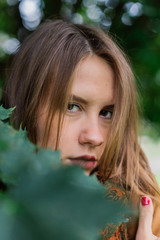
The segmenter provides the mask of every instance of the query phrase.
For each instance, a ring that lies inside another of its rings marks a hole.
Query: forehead
[[[98,101],[108,103],[114,102],[114,76],[113,71],[109,64],[103,59],[95,55],[91,56],[89,56],[84,59],[80,62],[79,63],[76,69],[74,74],[73,79],[71,90],[71,94],[77,95],[82,97],[91,101]]]

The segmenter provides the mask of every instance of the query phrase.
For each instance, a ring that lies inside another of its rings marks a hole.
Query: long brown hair
[[[70,90],[72,82],[72,76],[77,65],[86,56],[94,54],[104,59],[111,67],[114,73],[115,89],[115,107],[108,141],[104,152],[99,162],[98,169],[100,175],[105,181],[110,177],[117,176],[129,192],[136,193],[138,196],[146,194],[150,196],[154,199],[160,198],[160,192],[154,176],[151,171],[147,160],[138,142],[137,129],[137,121],[138,117],[137,104],[137,94],[134,77],[129,63],[126,56],[108,35],[99,30],[92,27],[81,25],[76,25],[59,20],[55,21],[49,21],[44,23],[24,41],[14,59],[10,75],[3,96],[3,103],[6,108],[16,106],[16,108],[12,116],[12,122],[15,128],[26,128],[30,139],[33,143],[37,144],[37,116],[38,106],[45,103],[49,97],[49,105],[47,122],[43,146],[46,147],[52,120],[57,111],[59,114],[59,122],[57,140],[57,147],[62,121],[62,117],[65,112],[68,94]]]

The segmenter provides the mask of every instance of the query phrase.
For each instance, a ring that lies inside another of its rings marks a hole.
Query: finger
[[[152,201],[149,197],[143,196],[141,199],[140,204],[140,208],[139,221],[137,233],[136,238],[136,240],[141,240],[141,239],[145,240],[149,240],[154,239],[152,233],[152,228],[153,210],[153,205]]]
[[[140,204],[140,208],[139,223],[139,227],[141,227],[145,229],[147,229],[151,231],[152,222],[153,214],[153,207],[152,200],[148,197],[145,196],[141,198]]]

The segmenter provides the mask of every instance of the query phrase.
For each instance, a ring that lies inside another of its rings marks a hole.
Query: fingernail
[[[143,206],[150,205],[150,199],[147,197],[142,197],[141,200],[141,202]]]

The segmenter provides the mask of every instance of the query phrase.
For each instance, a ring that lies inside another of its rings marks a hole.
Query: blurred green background
[[[160,0],[142,0],[138,1],[118,0],[0,0],[0,91],[2,89],[11,60],[18,47],[27,35],[36,29],[39,24],[47,18],[60,18],[71,21],[75,23],[87,23],[95,25],[101,28],[106,32],[110,32],[122,48],[129,56],[136,77],[138,89],[140,93],[140,101],[142,108],[143,115],[141,115],[142,123],[144,130],[143,136],[145,135],[159,139],[160,135],[160,62]],[[150,146],[153,144],[147,139],[142,139],[142,143],[146,149],[151,153]],[[159,157],[159,152],[155,155]],[[159,145],[159,140],[157,140]]]

